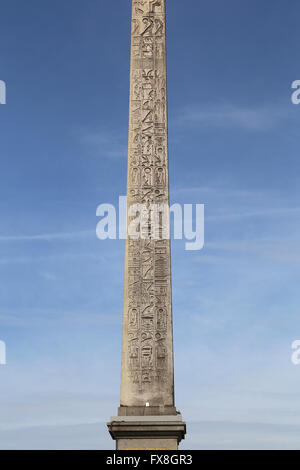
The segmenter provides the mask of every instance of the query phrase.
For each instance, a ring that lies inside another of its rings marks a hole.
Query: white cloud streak
[[[95,231],[78,231],[76,232],[63,232],[51,233],[41,234],[23,235],[25,234],[17,235],[4,235],[0,236],[0,242],[15,242],[38,241],[46,241],[61,240],[65,240],[96,237]]]
[[[86,130],[81,133],[80,141],[84,148],[87,150],[88,154],[96,157],[99,156],[103,158],[110,158],[114,159],[123,157],[126,158],[127,154],[127,141],[125,142],[124,136],[119,133],[105,130],[106,129],[94,130]]]
[[[279,125],[283,121],[293,114],[294,116],[294,109],[284,108],[279,106],[251,108],[230,104],[214,104],[214,105],[203,107],[198,107],[192,106],[185,108],[177,114],[177,119],[174,123],[181,126],[194,126],[206,128],[239,128],[248,131],[264,131],[272,129]]]

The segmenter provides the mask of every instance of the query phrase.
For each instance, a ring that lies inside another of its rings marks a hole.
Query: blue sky
[[[298,0],[208,0],[168,0],[168,69],[170,181],[172,202],[205,204],[205,248],[199,252],[184,251],[184,241],[172,242],[172,260],[176,403],[188,425],[188,434],[181,448],[197,449],[256,448],[300,448],[300,368],[291,363],[291,342],[300,338],[299,303],[300,262],[299,143],[300,107],[291,104],[291,83],[300,78],[298,54],[300,6]],[[100,241],[95,237],[97,205],[116,202],[126,191],[126,157],[128,122],[130,1],[78,0],[10,0],[1,2],[0,29],[0,78],[7,84],[7,104],[0,106],[1,163],[0,182],[0,339],[7,343],[7,366],[0,366],[0,448],[66,448],[71,449],[114,448],[104,423],[116,412],[119,400],[124,241]]]

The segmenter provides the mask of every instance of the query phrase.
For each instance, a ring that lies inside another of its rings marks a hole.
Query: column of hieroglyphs
[[[128,238],[126,242],[122,361],[121,406],[144,406],[147,401],[151,406],[166,405],[174,405],[172,318],[170,262],[170,239],[157,239],[152,223],[142,225],[143,239]],[[166,69],[165,0],[133,0],[131,47],[130,100],[127,194],[128,211],[134,204],[140,203],[149,208],[151,204],[169,204],[167,110]],[[170,220],[165,214],[160,219],[160,236],[164,224],[168,226]],[[130,224],[133,218],[129,215],[126,223]]]

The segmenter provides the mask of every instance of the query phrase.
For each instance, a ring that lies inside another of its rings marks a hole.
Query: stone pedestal
[[[110,422],[106,424],[112,437],[116,442],[116,450],[177,450],[179,442],[184,438],[186,431],[186,423],[182,421],[181,415],[143,416],[122,416],[112,417]]]

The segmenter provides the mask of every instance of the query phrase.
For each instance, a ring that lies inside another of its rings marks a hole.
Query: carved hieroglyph
[[[173,357],[170,252],[170,243],[168,239],[155,239],[151,237],[151,227],[149,227],[147,239],[126,239],[122,360],[121,406],[144,406],[147,401],[151,406],[164,405],[174,405],[173,388]],[[133,0],[131,50],[130,103],[127,190],[127,206],[141,202],[147,206],[153,203],[169,203],[167,113],[165,11],[165,0]],[[126,220],[129,226],[131,217]],[[170,224],[168,219],[162,223]]]

